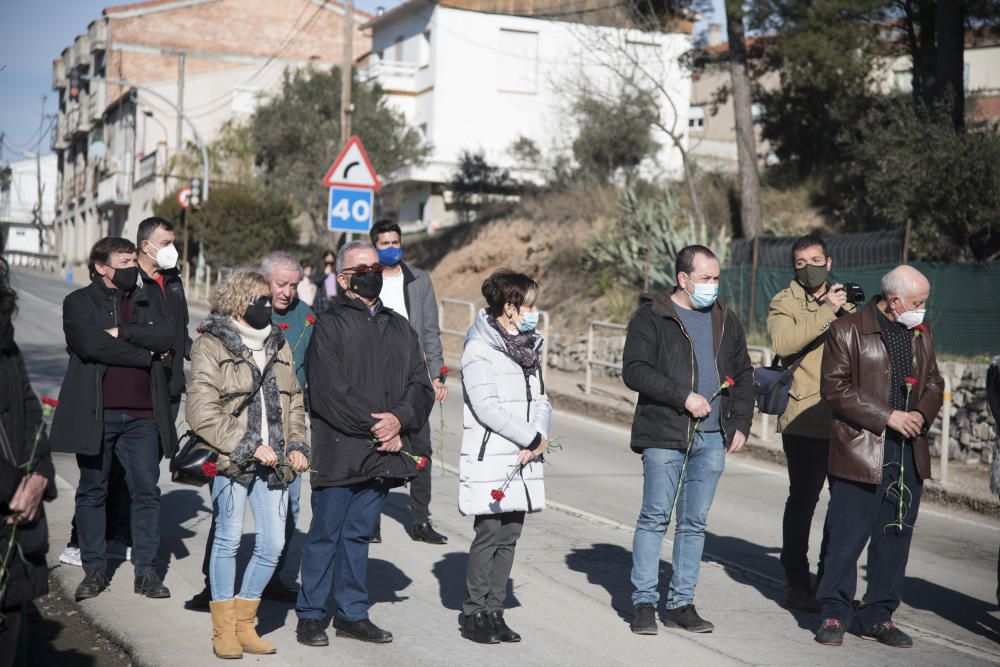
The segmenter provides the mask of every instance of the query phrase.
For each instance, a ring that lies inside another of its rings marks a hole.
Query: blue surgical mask
[[[539,321],[539,314],[538,310],[533,312],[528,312],[524,314],[524,320],[516,323],[518,328],[522,333],[528,333],[535,330]]]
[[[379,249],[377,251],[380,263],[386,266],[396,266],[402,260],[403,254],[403,250],[399,247],[392,246]]]
[[[694,292],[688,292],[693,306],[698,309],[705,309],[711,307],[715,302],[718,296],[719,286],[717,283],[691,283],[694,287]]]

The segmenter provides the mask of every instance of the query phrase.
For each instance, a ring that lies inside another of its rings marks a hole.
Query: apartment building
[[[152,0],[107,8],[53,62],[52,85],[59,95],[59,115],[50,142],[59,162],[55,201],[55,235],[58,252],[71,264],[84,264],[93,241],[109,234],[134,238],[138,222],[151,214],[153,204],[179,185],[167,172],[170,158],[195,139],[191,124],[206,144],[216,138],[224,122],[250,115],[261,100],[279,89],[286,69],[339,65],[342,59],[345,9],[340,2],[311,0]],[[355,54],[367,53],[371,43],[360,27],[373,17],[363,12],[355,12],[352,49]],[[124,85],[88,80],[86,76],[128,82]],[[70,90],[79,75],[80,86],[75,99]],[[176,108],[182,109],[190,123],[180,121]]]

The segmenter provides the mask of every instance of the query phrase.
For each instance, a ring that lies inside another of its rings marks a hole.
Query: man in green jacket
[[[822,238],[811,234],[798,238],[793,245],[792,256],[795,275],[789,286],[774,297],[770,305],[767,326],[772,349],[783,361],[786,367],[801,359],[799,366],[795,369],[786,410],[777,420],[786,458],[790,483],[783,519],[783,544],[780,559],[785,570],[787,583],[785,605],[790,608],[815,613],[820,610],[810,572],[807,552],[813,514],[827,476],[831,413],[820,393],[820,370],[826,333],[830,325],[838,316],[854,310],[846,301],[846,293],[841,284],[830,284],[827,277],[833,264]],[[817,567],[817,583],[822,574],[827,540],[825,530]]]

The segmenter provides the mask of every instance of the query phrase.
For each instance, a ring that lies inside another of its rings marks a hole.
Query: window
[[[499,91],[532,94],[536,93],[538,62],[538,33],[501,28],[499,38],[497,82]]]
[[[418,203],[418,211],[417,218],[420,222],[424,220],[426,201]]]
[[[420,133],[423,139],[428,139],[428,127],[427,123],[421,123],[418,127]]]
[[[705,108],[701,105],[692,105],[689,109],[689,128],[693,131],[702,131],[704,128]]]
[[[430,65],[431,55],[431,31],[427,30],[422,33],[422,35],[419,46],[419,61],[418,63],[420,67],[427,67]]]

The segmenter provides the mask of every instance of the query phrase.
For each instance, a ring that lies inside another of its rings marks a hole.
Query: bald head
[[[883,298],[882,308],[887,317],[902,324],[912,327],[914,322],[922,321],[922,313],[925,309],[930,290],[930,283],[923,274],[911,266],[901,265],[884,275],[881,281],[881,290]],[[915,319],[912,314],[900,319],[904,314],[910,312],[919,313],[919,319]]]

